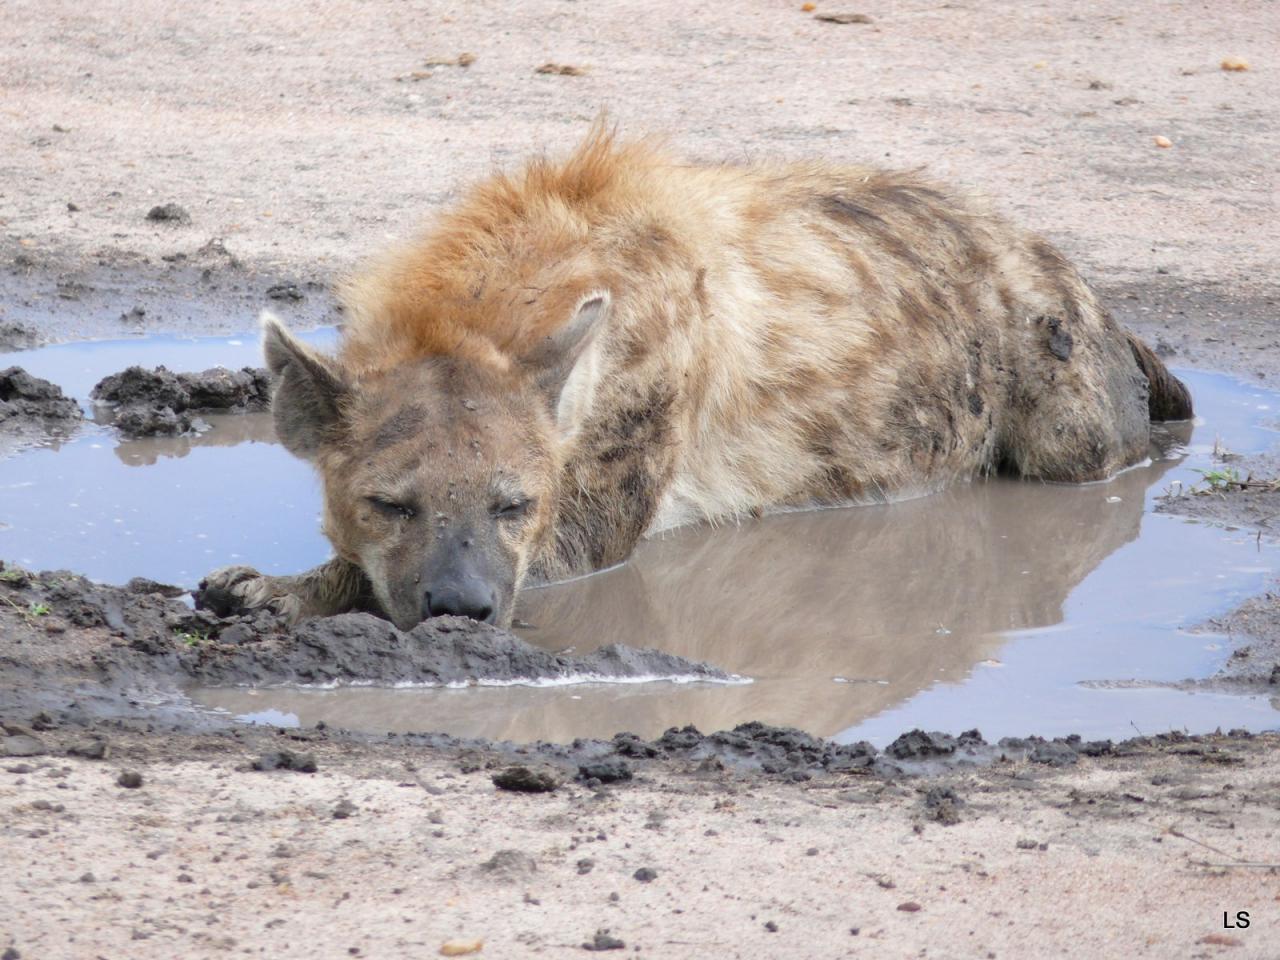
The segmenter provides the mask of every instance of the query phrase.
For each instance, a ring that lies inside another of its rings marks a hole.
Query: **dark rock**
[[[658,756],[659,752],[656,747],[634,734],[627,732],[622,732],[615,735],[612,742],[612,746],[615,752],[623,756],[642,758],[650,758]]]
[[[590,858],[582,858],[577,861],[576,865],[577,873],[580,875],[585,875],[591,872],[595,864],[594,860]]]
[[[349,819],[358,809],[349,799],[341,799],[335,806],[332,812],[333,819]]]
[[[1075,748],[1079,754],[1090,757],[1108,756],[1114,753],[1114,745],[1111,740],[1103,740],[1099,741],[1089,741],[1078,744]]]
[[[948,756],[955,753],[957,745],[956,738],[940,732],[928,733],[917,728],[898,737],[885,750],[886,754],[898,760],[917,760]]]
[[[517,764],[491,776],[492,782],[500,789],[518,792],[534,793],[555,791],[563,782],[563,776],[553,768],[545,766],[534,767]]]
[[[929,788],[926,792],[923,799],[925,808],[931,819],[946,826],[953,825],[961,821],[959,809],[964,803],[952,787],[943,786]]]
[[[318,768],[314,755],[309,753],[296,753],[286,749],[265,753],[252,762],[252,770],[259,771],[288,770],[303,773],[315,773]]]
[[[608,929],[596,930],[591,941],[582,943],[581,948],[588,951],[604,951],[625,949],[626,945],[624,941],[609,934]]]
[[[175,203],[168,203],[152,207],[146,215],[147,221],[172,224],[188,224],[192,221],[189,213],[181,206]]]
[[[1032,749],[1029,758],[1032,762],[1057,767],[1072,765],[1078,763],[1078,754],[1071,746],[1060,740],[1037,743]]]
[[[144,577],[133,577],[126,583],[124,588],[129,594],[146,595],[155,594],[167,598],[175,598],[183,596],[188,592],[185,588],[173,585],[162,584]]]
[[[631,768],[624,760],[616,758],[607,758],[588,762],[579,766],[579,777],[584,780],[589,780],[593,779],[602,783],[612,783],[631,780],[634,774]]]
[[[124,771],[119,774],[116,782],[120,787],[128,789],[136,789],[141,787],[144,781],[142,775],[136,771]]]
[[[634,879],[642,883],[649,883],[656,879],[658,875],[657,870],[647,867],[643,867],[636,870],[633,875]]]
[[[271,299],[281,301],[281,300],[300,301],[304,299],[304,295],[295,283],[287,282],[282,282],[269,287],[266,291],[266,296]]]
[[[110,751],[108,743],[104,740],[99,738],[92,738],[75,744],[67,750],[67,755],[86,759],[103,760],[108,758]]]

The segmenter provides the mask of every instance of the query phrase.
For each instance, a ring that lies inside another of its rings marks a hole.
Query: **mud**
[[[75,401],[65,396],[59,386],[29,374],[23,368],[13,366],[0,371],[0,456],[4,456],[23,446],[45,442],[51,439],[69,437],[83,421],[83,413]]]
[[[369,614],[346,614],[289,627],[273,614],[220,618],[175,599],[176,589],[139,579],[122,588],[95,584],[67,572],[33,574],[11,567],[0,570],[0,698],[7,716],[32,718],[31,727],[9,724],[0,751],[6,756],[35,756],[47,751],[38,731],[67,725],[101,731],[109,723],[161,723],[177,730],[220,730],[236,726],[229,715],[208,713],[182,696],[184,686],[303,684],[325,686],[356,683],[437,685],[671,678],[719,683],[733,679],[721,670],[662,652],[611,645],[580,657],[548,653],[494,627],[458,618],[435,618],[406,633]],[[1006,738],[989,745],[975,729],[959,736],[915,730],[902,735],[882,752],[866,742],[840,744],[797,730],[753,722],[706,734],[691,726],[671,729],[651,741],[623,731],[610,739],[578,739],[568,743],[512,744],[432,733],[388,735],[393,742],[507,756],[536,756],[543,767],[509,771],[500,785],[509,790],[547,790],[568,776],[601,784],[630,780],[634,763],[678,760],[712,770],[729,769],[803,781],[817,774],[914,775],[1018,759],[1057,765],[1112,752],[1111,742],[1082,743],[1077,736],[1055,740]],[[92,752],[82,743],[69,749],[76,755],[106,758],[107,746],[98,739]],[[290,757],[261,759],[261,769],[300,769]],[[323,734],[363,741],[369,734],[334,732]]]
[[[139,366],[132,366],[120,373],[107,376],[94,386],[90,395],[94,401],[112,407],[112,424],[127,437],[173,436],[208,428],[199,414],[263,411],[269,408],[271,383],[269,374],[265,369],[245,367],[236,371],[219,368],[196,373],[174,373],[162,366],[149,370]]]
[[[1280,457],[1273,453],[1242,455],[1221,447],[1215,451],[1212,462],[1191,485],[1180,484],[1157,499],[1155,512],[1184,517],[1230,530],[1248,531],[1263,539],[1274,540],[1280,536]]]
[[[182,686],[372,684],[430,686],[563,682],[571,680],[639,681],[662,678],[721,683],[734,679],[719,669],[659,651],[611,645],[580,657],[548,653],[496,628],[461,618],[433,618],[407,633],[372,615],[359,613],[306,621],[292,628],[271,613],[222,618],[172,598],[183,591],[139,579],[122,588],[96,584],[68,572],[32,574],[14,567],[0,570],[0,701],[7,710],[42,710],[61,699],[63,686],[72,675],[81,691],[71,717],[146,716],[148,707],[163,706],[159,714],[200,728],[228,724],[230,717],[214,718],[183,701]],[[124,691],[144,691],[150,703],[142,704]]]

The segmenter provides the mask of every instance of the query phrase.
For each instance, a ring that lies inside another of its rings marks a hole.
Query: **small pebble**
[[[484,941],[479,939],[473,940],[462,940],[450,940],[441,945],[439,952],[441,956],[463,956],[482,952]]]
[[[143,784],[143,778],[141,774],[136,771],[123,771],[118,776],[116,782],[120,787],[131,789],[140,788]]]

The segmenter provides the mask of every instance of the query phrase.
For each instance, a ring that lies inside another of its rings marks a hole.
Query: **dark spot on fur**
[[[826,196],[819,199],[820,207],[827,216],[850,223],[858,227],[888,253],[918,270],[924,269],[924,260],[902,239],[898,230],[887,223],[881,215],[865,205],[840,196]]]
[[[984,404],[982,398],[975,392],[968,394],[967,402],[970,413],[975,416],[980,416],[984,410]]]
[[[705,315],[708,311],[708,303],[706,285],[706,276],[707,272],[706,268],[700,268],[696,273],[693,288],[693,294],[700,311]]]
[[[821,198],[820,203],[825,214],[833,218],[850,220],[864,224],[871,223],[885,224],[883,218],[866,207],[845,198],[836,196],[828,196]]]
[[[1058,360],[1065,362],[1069,360],[1074,344],[1074,340],[1070,332],[1064,328],[1062,320],[1055,317],[1039,317],[1036,322],[1047,322],[1049,333],[1047,344],[1049,351]]]
[[[584,466],[566,483],[566,492],[558,502],[558,516],[555,524],[557,561],[568,572],[586,572],[623,561],[648,527],[657,509],[657,496],[671,470],[671,417],[677,394],[669,385],[655,383],[631,405],[600,421],[587,422],[579,436]],[[594,452],[594,468],[584,468]]]

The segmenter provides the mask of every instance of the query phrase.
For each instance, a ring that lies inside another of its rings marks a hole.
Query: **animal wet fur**
[[[676,525],[738,518],[774,508],[890,500],[999,471],[1040,481],[1100,481],[1147,455],[1151,419],[1189,418],[1191,398],[1148,348],[1118,326],[1071,265],[1049,243],[995,215],[983,202],[913,174],[818,162],[715,167],[685,163],[649,141],[621,142],[599,127],[565,160],[538,159],[477,184],[419,240],[396,250],[346,282],[341,292],[348,319],[336,358],[314,354],[268,320],[266,354],[277,381],[274,409],[282,441],[317,465],[326,486],[326,530],[338,557],[301,578],[264,578],[243,567],[217,571],[209,582],[251,605],[273,604],[299,616],[345,609],[363,591],[402,626],[434,612],[432,585],[484,594],[464,612],[506,624],[520,583],[584,573],[623,561],[641,537]]]

